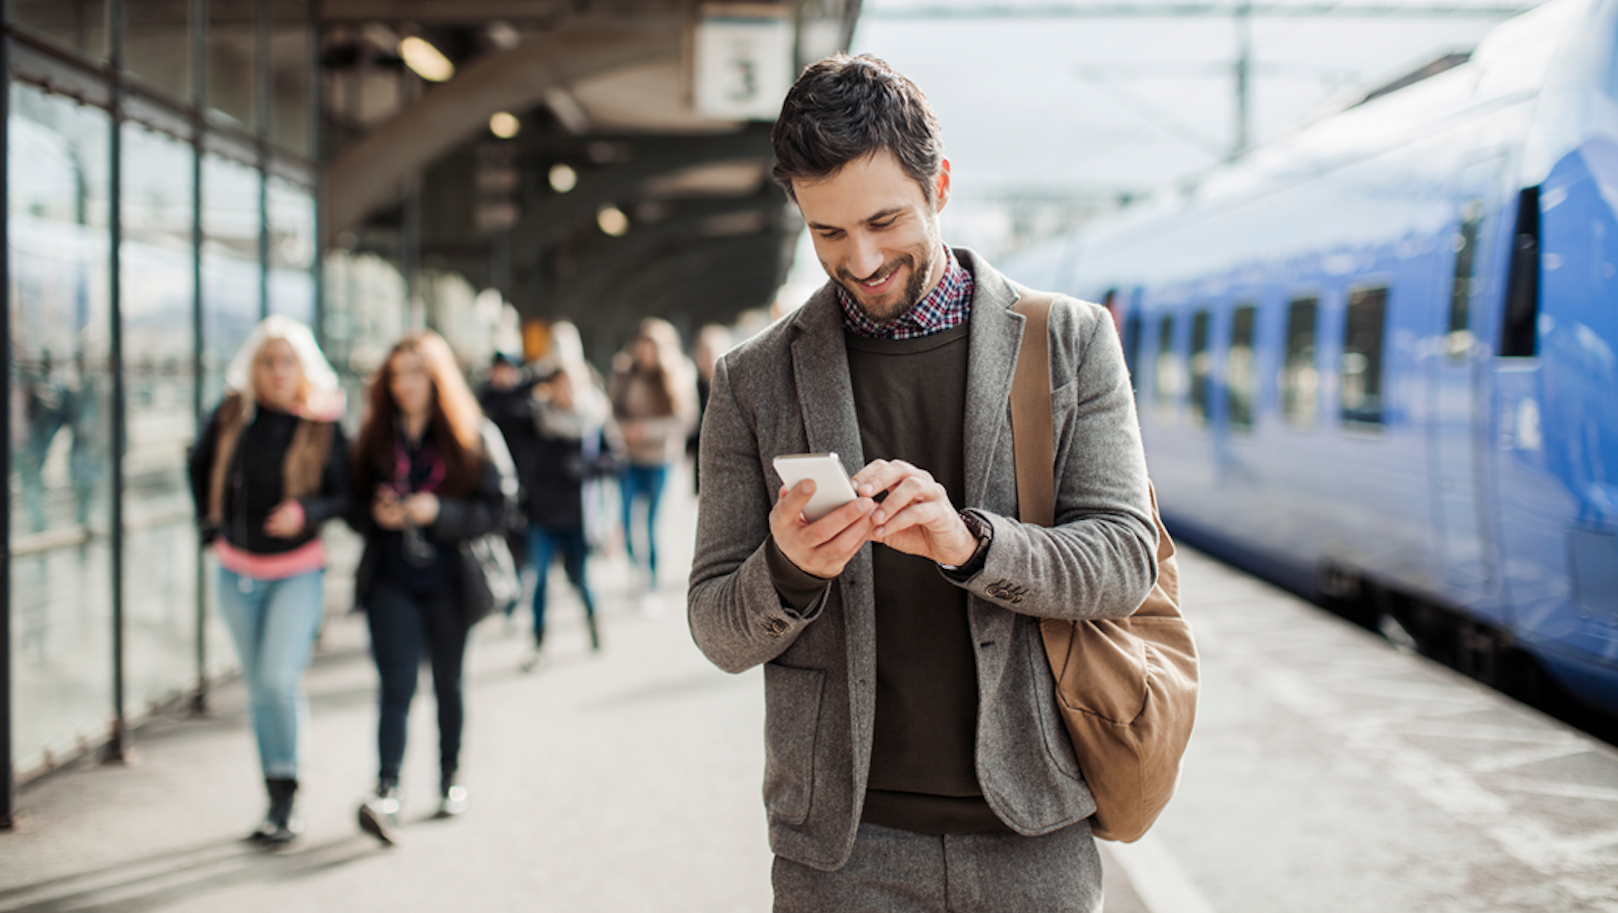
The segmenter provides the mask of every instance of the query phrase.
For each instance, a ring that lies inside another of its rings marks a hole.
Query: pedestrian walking
[[[593,524],[600,522],[598,502],[589,488],[595,481],[616,474],[622,466],[612,447],[610,407],[582,362],[564,362],[550,378],[535,388],[535,422],[537,441],[527,509],[528,522],[527,537],[530,561],[537,574],[533,600],[533,648],[521,667],[528,672],[540,661],[546,638],[548,572],[555,556],[561,556],[564,571],[583,605],[591,651],[601,649],[601,635],[596,600],[587,575]]]
[[[1048,316],[1055,429],[1055,526],[1020,524],[1009,418],[1011,381],[1026,318],[1012,310],[1020,289],[975,252],[943,244],[938,216],[950,197],[951,174],[936,116],[919,87],[878,59],[838,54],[808,67],[789,93],[773,130],[774,176],[799,206],[830,281],[802,307],[720,359],[701,438],[702,494],[688,608],[693,637],[709,659],[730,672],[763,665],[766,706],[764,783],[777,911],[1098,911],[1102,872],[1088,819],[1096,809],[1055,704],[1039,621],[1125,617],[1138,607],[1156,582],[1156,528],[1129,379],[1112,321],[1098,306],[1059,296]],[[848,501],[811,523],[804,515],[816,483],[781,484],[770,470],[775,456],[836,452],[854,472]]]
[[[628,461],[621,482],[622,522],[625,545],[636,572],[642,594],[655,599],[658,557],[656,528],[659,508],[670,469],[682,456],[688,431],[695,421],[696,395],[694,371],[681,349],[678,333],[671,324],[659,318],[643,318],[627,348],[615,357],[614,372],[607,386],[613,413],[623,439]],[[634,507],[637,502],[645,504],[641,517],[644,541],[637,546]]]
[[[459,776],[464,716],[462,670],[470,626],[513,589],[491,578],[480,549],[501,549],[516,510],[516,480],[500,432],[483,417],[443,338],[429,330],[410,334],[394,346],[369,388],[365,415],[352,460],[355,495],[348,519],[365,540],[354,596],[367,613],[373,655],[381,682],[378,740],[379,768],[375,790],[357,812],[361,828],[386,844],[394,842],[401,802],[399,785],[406,744],[407,721],[423,652],[429,657],[437,705],[440,779],[439,817],[457,816],[467,809],[468,793]]]
[[[346,441],[338,423],[344,404],[338,380],[306,326],[285,316],[269,316],[255,328],[226,367],[224,398],[209,419],[190,457],[189,472],[203,543],[211,546],[219,563],[218,602],[241,666],[270,807],[250,838],[272,846],[295,840],[302,827],[293,812],[309,712],[302,683],[324,616],[323,580],[326,557],[318,529],[326,520],[345,514],[350,494]]]
[[[487,379],[478,392],[478,402],[484,414],[498,428],[511,456],[519,485],[519,503],[526,508],[530,503],[532,482],[536,473],[538,438],[533,394],[537,378],[524,369],[519,355],[497,350],[492,357]],[[508,532],[508,546],[519,567],[526,558],[528,550],[525,529],[517,528]],[[515,629],[514,614],[520,600],[515,598],[500,608],[505,617],[508,634]]]

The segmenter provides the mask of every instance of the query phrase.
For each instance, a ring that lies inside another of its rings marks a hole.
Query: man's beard
[[[891,309],[876,311],[866,302],[860,283],[844,270],[839,270],[836,279],[848,293],[857,308],[870,319],[878,323],[886,323],[900,319],[914,309],[923,297],[926,282],[932,271],[931,257],[919,264],[913,255],[906,254],[886,263],[877,275],[890,274],[907,265],[912,269],[903,294]]]

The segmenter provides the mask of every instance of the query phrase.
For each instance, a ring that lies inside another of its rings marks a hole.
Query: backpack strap
[[[1012,309],[1025,318],[1011,392],[1013,444],[1020,521],[1050,528],[1055,520],[1054,471],[1054,422],[1050,377],[1049,314],[1056,295],[1030,290],[1018,285],[1020,297]]]

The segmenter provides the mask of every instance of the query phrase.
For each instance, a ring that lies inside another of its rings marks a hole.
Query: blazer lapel
[[[829,282],[803,306],[798,317],[799,332],[791,347],[799,407],[804,422],[809,451],[837,453],[851,476],[865,466],[843,334],[841,313]]]
[[[966,505],[983,507],[993,460],[1009,421],[1010,392],[1025,319],[1010,309],[1020,296],[1004,276],[968,250],[956,248],[954,253],[973,274],[974,286],[969,344],[968,379],[964,418]],[[1008,435],[1006,465],[1011,466]]]

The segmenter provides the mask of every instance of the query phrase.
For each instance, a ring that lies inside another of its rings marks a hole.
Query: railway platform
[[[494,618],[480,626],[469,654],[466,772],[472,810],[459,820],[432,821],[435,726],[428,694],[415,705],[405,776],[405,825],[399,846],[386,850],[355,828],[354,809],[372,781],[376,682],[360,617],[334,615],[309,678],[314,732],[299,806],[307,827],[301,842],[271,854],[241,841],[263,809],[240,687],[222,688],[208,719],[164,718],[136,733],[134,763],[113,767],[83,761],[24,787],[16,831],[0,835],[0,911],[264,911],[535,910],[736,913],[769,909],[769,862],[759,784],[762,761],[762,680],[757,670],[731,677],[707,664],[686,633],[680,568],[689,558],[694,509],[687,484],[671,480],[664,530],[670,573],[653,601],[635,598],[621,557],[604,558],[594,569],[604,607],[604,650],[590,653],[576,601],[556,580],[547,662],[530,674],[519,671],[527,641]],[[1618,750],[1190,550],[1182,551],[1182,586],[1203,654],[1203,702],[1178,795],[1148,837],[1134,845],[1104,844],[1109,913],[1618,911]]]

